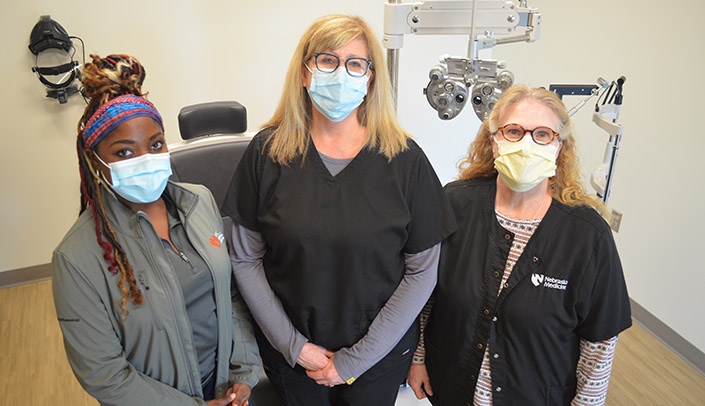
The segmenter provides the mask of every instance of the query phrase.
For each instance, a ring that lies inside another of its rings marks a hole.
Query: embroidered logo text
[[[568,285],[568,280],[553,278],[540,274],[531,274],[531,280],[534,286],[547,288],[561,290],[566,290]]]

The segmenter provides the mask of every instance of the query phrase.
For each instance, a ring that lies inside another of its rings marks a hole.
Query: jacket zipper
[[[185,350],[184,338],[181,333],[182,329],[180,326],[180,317],[183,317],[175,306],[174,300],[170,300],[169,303],[172,313],[173,320],[176,322],[177,333],[177,338],[179,342],[182,354],[184,356],[184,360],[188,360],[189,358]],[[170,285],[162,271],[156,266],[156,262],[153,250],[146,244],[153,269],[155,270],[155,274],[158,275],[164,285],[165,289],[168,289],[168,293],[171,293]],[[200,382],[197,383],[195,377],[191,376],[188,380],[191,387],[191,393],[201,393],[201,389]],[[157,240],[161,240],[152,226],[151,229],[157,239]],[[138,227],[139,234],[144,238],[142,227]],[[173,297],[181,296],[180,294]],[[198,371],[197,366],[195,371]]]
[[[211,276],[214,285],[214,289],[217,289],[217,283],[218,283],[215,271],[214,265],[208,255],[204,255],[204,251],[200,248],[198,243],[191,243],[192,246],[197,254],[200,255],[206,265],[207,269]],[[221,324],[220,317],[218,317],[218,329],[217,350],[216,359],[220,359],[226,345],[221,345],[221,341],[222,333],[221,329],[223,325],[227,325],[227,323]],[[189,238],[189,216],[195,209],[195,205],[191,207],[188,213],[184,214],[181,220],[188,240]],[[216,366],[216,370],[214,371],[216,382],[217,384],[220,369],[217,363]],[[219,295],[215,294],[216,302],[216,309],[223,307],[219,301]],[[232,320],[232,314],[230,318]],[[233,330],[232,334],[234,334]]]

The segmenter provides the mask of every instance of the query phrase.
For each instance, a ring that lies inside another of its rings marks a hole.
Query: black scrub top
[[[363,336],[374,318],[395,290],[404,275],[404,254],[421,252],[440,242],[455,230],[455,221],[437,176],[422,150],[412,139],[407,148],[390,161],[378,152],[365,148],[335,177],[329,173],[312,142],[304,156],[299,156],[288,165],[280,165],[268,158],[265,143],[270,131],[264,130],[255,136],[244,155],[234,176],[223,211],[236,222],[262,235],[267,247],[263,262],[267,279],[295,327],[311,341],[333,350],[352,345]]]
[[[444,406],[471,403],[487,342],[489,343],[494,405],[568,405],[575,394],[577,364],[580,354],[580,339],[597,342],[612,338],[631,325],[630,303],[622,268],[610,228],[595,210],[586,206],[569,207],[554,200],[517,261],[501,292],[497,295],[514,235],[499,224],[495,211],[496,177],[455,181],[445,186],[445,190],[458,222],[458,230],[442,244],[438,281],[434,294],[435,302],[425,330],[426,363],[437,403]]]

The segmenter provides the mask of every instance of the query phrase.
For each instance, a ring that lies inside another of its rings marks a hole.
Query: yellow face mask
[[[529,135],[516,142],[512,142],[502,139],[496,139],[499,155],[494,162],[494,166],[505,185],[515,192],[524,192],[530,190],[545,179],[555,175],[556,165],[555,163],[558,147],[552,144],[542,145],[536,144]]]

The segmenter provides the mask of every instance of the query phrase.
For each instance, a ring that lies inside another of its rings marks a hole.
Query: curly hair
[[[128,95],[144,96],[141,90],[145,77],[145,69],[135,57],[114,53],[104,58],[91,54],[92,61],[84,66],[81,81],[83,95],[90,99],[78,124],[77,148],[80,178],[80,188],[81,192],[80,213],[90,208],[94,218],[97,240],[104,252],[103,258],[109,263],[109,272],[114,275],[120,274],[119,286],[123,294],[120,304],[125,318],[129,312],[126,306],[128,300],[137,306],[143,303],[144,298],[136,282],[133,271],[125,252],[118,241],[117,236],[106,215],[100,190],[100,178],[92,166],[90,155],[95,147],[86,146],[82,136],[82,131],[95,112],[105,103],[119,96]]]
[[[481,125],[475,140],[470,145],[467,156],[460,161],[459,166],[460,172],[459,179],[465,180],[480,177],[489,177],[497,175],[497,171],[494,167],[494,159],[491,138],[497,131],[503,117],[512,106],[525,99],[533,99],[550,108],[560,120],[560,126],[557,130],[560,134],[561,148],[556,161],[556,174],[549,179],[549,189],[553,198],[560,202],[569,206],[588,206],[592,207],[602,214],[605,218],[609,218],[610,214],[601,200],[594,196],[588,194],[581,178],[579,157],[573,133],[571,120],[562,101],[555,93],[543,88],[530,88],[525,85],[519,84],[511,87],[504,92],[494,107],[489,116]]]

